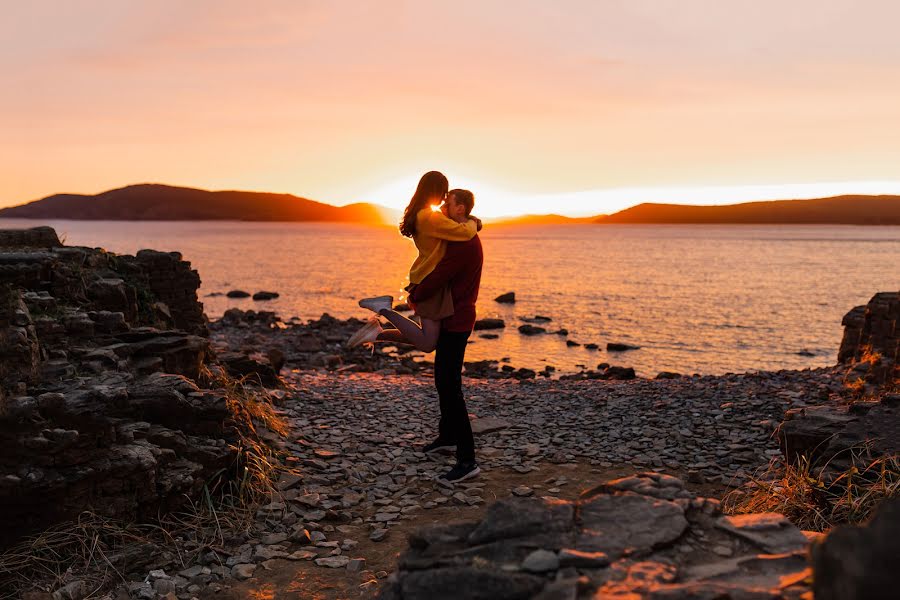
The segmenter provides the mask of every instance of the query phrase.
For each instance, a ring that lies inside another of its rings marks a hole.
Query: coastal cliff
[[[107,517],[141,521],[184,504],[212,481],[214,473],[232,466],[237,455],[227,442],[234,437],[224,394],[197,385],[209,353],[205,316],[196,295],[200,277],[178,254],[143,250],[135,256],[116,255],[99,249],[62,246],[52,228],[0,231],[0,441],[0,508],[6,524],[0,531],[0,546],[88,510]]]

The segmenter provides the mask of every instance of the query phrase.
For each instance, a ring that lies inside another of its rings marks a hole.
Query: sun
[[[467,189],[473,192],[476,200],[474,213],[483,218],[523,214],[517,195],[483,178],[476,178],[448,170],[442,170],[448,178],[451,189]],[[417,173],[393,179],[375,187],[372,191],[366,193],[366,201],[397,210],[403,210],[408,204],[416,189],[421,173]]]

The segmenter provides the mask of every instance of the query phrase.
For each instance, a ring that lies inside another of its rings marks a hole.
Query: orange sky
[[[483,216],[526,212],[601,214],[644,200],[713,203],[765,197],[801,197],[853,191],[900,193],[900,11],[895,1],[730,0],[406,1],[384,0],[337,2],[202,0],[81,0],[74,2],[33,0],[6,4],[0,26],[0,68],[5,86],[0,98],[0,206],[17,204],[58,192],[91,193],[142,181],[208,188],[288,192],[336,204],[365,200],[403,207],[422,171],[436,168],[448,174],[452,185],[473,187]]]

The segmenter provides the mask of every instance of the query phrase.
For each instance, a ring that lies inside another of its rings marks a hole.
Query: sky
[[[900,4],[889,0],[516,0],[435,1],[175,0],[0,0],[0,74],[0,206],[16,205],[55,193],[94,193],[134,183],[153,182],[204,188],[285,192],[334,204],[373,202],[402,209],[423,172],[434,169],[447,173],[452,187],[472,188],[482,216],[540,213],[579,215],[608,213],[644,201],[704,204],[850,193],[900,193]]]

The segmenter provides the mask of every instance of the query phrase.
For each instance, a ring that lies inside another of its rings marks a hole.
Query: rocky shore
[[[0,546],[10,546],[25,535],[74,519],[83,511],[124,522],[156,522],[161,515],[212,501],[210,490],[240,475],[243,434],[226,379],[269,408],[273,423],[257,415],[246,418],[255,438],[269,446],[271,484],[235,520],[208,510],[211,517],[164,547],[116,549],[102,583],[74,569],[31,584],[30,600],[79,600],[89,597],[158,599],[322,597],[446,598],[577,598],[581,597],[810,598],[808,538],[779,515],[726,516],[715,498],[748,483],[784,456],[819,461],[865,442],[876,454],[897,454],[897,396],[889,390],[896,377],[900,294],[878,294],[868,306],[848,313],[840,363],[833,368],[689,377],[666,373],[654,380],[636,378],[633,369],[605,364],[577,374],[537,373],[500,362],[467,363],[465,383],[482,477],[453,487],[437,482],[453,458],[419,451],[435,434],[438,412],[428,358],[393,346],[347,351],[343,343],[363,321],[322,318],[305,323],[264,312],[230,310],[220,319],[208,324],[196,296],[200,276],[176,253],[142,251],[133,257],[62,245],[50,228],[0,232],[0,492],[4,523]],[[843,552],[834,542],[817,553],[824,562]],[[15,561],[9,551],[0,557],[0,582]]]

